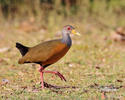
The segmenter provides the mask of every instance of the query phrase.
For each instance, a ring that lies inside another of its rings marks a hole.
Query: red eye
[[[70,30],[72,28],[68,27],[67,30]]]

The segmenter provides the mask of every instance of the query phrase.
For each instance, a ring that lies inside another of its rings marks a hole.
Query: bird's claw
[[[60,73],[57,71],[54,73],[59,76],[61,79],[62,80],[66,81],[65,77]]]

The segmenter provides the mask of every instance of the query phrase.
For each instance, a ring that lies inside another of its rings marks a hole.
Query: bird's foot
[[[63,75],[57,71],[44,71],[44,70],[41,72],[47,73],[51,73],[56,75],[60,77],[60,79],[66,81],[65,77]]]
[[[43,74],[44,73],[49,73],[54,74],[60,77],[60,79],[66,81],[65,77],[60,73],[57,71],[45,71],[43,67],[40,67],[39,70],[41,78],[41,86],[42,90],[44,87]]]
[[[60,73],[57,71],[55,71],[55,75],[58,75],[61,79],[62,80],[66,81],[65,77]]]

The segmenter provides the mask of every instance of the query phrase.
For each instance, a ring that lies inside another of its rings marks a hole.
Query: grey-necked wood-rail
[[[48,66],[56,62],[64,56],[70,48],[72,44],[72,41],[70,37],[70,33],[71,34],[81,35],[77,32],[76,32],[74,27],[70,25],[66,25],[62,30],[62,37],[61,39],[57,39],[43,42],[33,47],[31,47],[23,46],[22,44],[18,43],[16,43],[16,46],[19,50],[22,55],[22,56],[21,60],[20,58],[18,62],[19,64],[30,63],[35,63],[40,64],[40,69],[39,69],[41,77],[41,87],[44,88],[43,73],[51,73],[59,76],[61,79],[62,80],[66,81],[65,77],[57,71],[45,71],[44,69]]]

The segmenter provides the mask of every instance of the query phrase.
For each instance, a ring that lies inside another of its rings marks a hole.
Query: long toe
[[[62,80],[66,81],[65,77],[60,73],[58,72],[56,72],[56,76],[57,74],[61,79]]]

